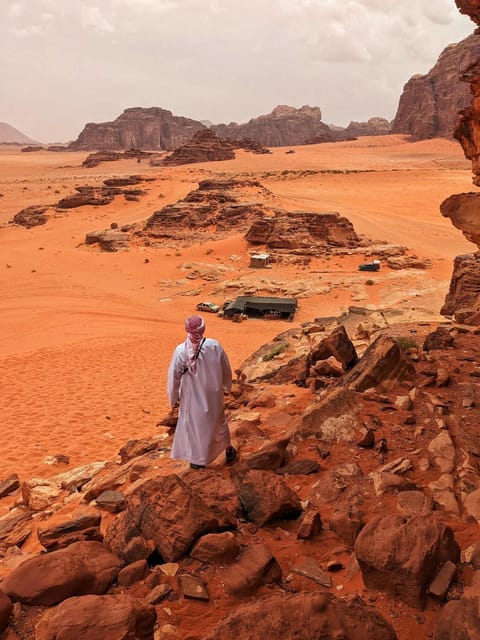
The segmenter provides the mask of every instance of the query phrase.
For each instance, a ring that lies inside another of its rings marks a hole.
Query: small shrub
[[[369,286],[373,285],[374,283],[374,281],[370,279],[366,280],[365,284]]]
[[[401,352],[407,351],[409,349],[414,348],[418,348],[418,345],[415,340],[406,336],[401,336],[394,339]]]
[[[274,346],[271,350],[264,355],[262,359],[265,362],[271,361],[273,358],[282,353],[287,349],[288,345],[285,343],[278,343],[280,344]]]

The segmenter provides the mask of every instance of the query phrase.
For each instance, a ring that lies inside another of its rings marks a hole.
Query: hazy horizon
[[[394,0],[351,0],[347,5],[331,0],[247,0],[240,4],[230,0],[156,0],[36,0],[34,7],[28,0],[2,0],[4,17],[0,25],[0,50],[4,64],[0,70],[2,93],[0,119],[38,142],[61,142],[76,139],[87,122],[113,121],[128,107],[162,107],[177,115],[215,123],[244,122],[271,111],[278,103],[298,107],[307,104],[320,107],[325,123],[346,126],[351,120],[364,121],[376,116],[393,119],[403,87],[412,75],[430,71],[443,49],[473,32],[474,24],[457,10],[453,0],[437,0],[434,9],[430,0],[404,0],[400,7]]]

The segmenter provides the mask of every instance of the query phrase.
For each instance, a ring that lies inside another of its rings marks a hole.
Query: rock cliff
[[[359,245],[360,241],[350,221],[337,213],[299,212],[277,212],[276,217],[263,217],[255,221],[250,228],[246,236],[247,241],[253,244],[262,244],[271,249],[300,250],[304,253],[316,253],[321,246],[346,247],[354,247]]]
[[[472,161],[473,183],[480,187],[480,165],[479,161],[480,149],[480,106],[478,98],[480,94],[480,36],[476,33],[462,42],[469,42],[468,65],[463,64],[460,78],[466,88],[470,87],[468,104],[460,111],[454,135],[462,146],[466,158]],[[480,282],[478,266],[478,252],[457,257],[454,262],[453,271],[449,290],[441,314],[452,316],[459,322],[474,325],[479,324],[480,310]],[[480,204],[480,192],[469,193],[455,194],[446,199],[441,206],[442,215],[449,217],[456,228],[460,229],[465,237],[480,249],[480,217],[478,213]],[[480,24],[480,3],[476,0],[455,0],[461,12],[469,15],[476,24]]]
[[[456,44],[451,44],[442,52],[433,68],[426,75],[415,75],[406,84],[400,99],[397,112],[392,125],[392,133],[411,135],[413,140],[419,140],[437,137],[451,137],[458,115],[458,111],[466,107],[471,97],[468,88],[459,78],[459,72],[467,67],[480,57],[480,36],[473,34]]]
[[[321,111],[319,107],[312,107],[305,105],[299,109],[289,106],[281,105],[274,108],[270,114],[262,115],[243,124],[231,123],[227,125],[223,124],[213,125],[212,129],[221,137],[238,139],[247,137],[256,140],[266,147],[278,146],[299,145],[316,136],[331,136],[330,128],[321,120]]]
[[[69,148],[73,150],[124,150],[134,147],[138,149],[157,150],[164,150],[176,148],[191,139],[197,131],[206,128],[202,123],[185,117],[175,116],[169,111],[158,107],[146,108],[135,107],[127,109],[117,118],[113,122],[99,123],[88,123],[80,134],[77,140],[70,144]]]
[[[173,166],[201,162],[230,160],[235,158],[235,154],[232,145],[224,139],[220,138],[211,130],[207,129],[196,132],[190,141],[174,150],[170,155],[163,159],[162,164],[168,166]]]
[[[391,133],[391,123],[386,119],[378,117],[372,117],[366,122],[359,122],[351,121],[344,131],[344,135],[348,138],[362,136],[368,136],[387,135]]]

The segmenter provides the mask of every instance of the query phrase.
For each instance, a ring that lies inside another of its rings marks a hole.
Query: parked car
[[[196,307],[198,311],[200,311],[212,313],[218,313],[220,309],[221,308],[217,305],[211,302],[199,302]]]
[[[369,262],[359,265],[358,270],[363,271],[379,271],[380,267],[380,261],[378,260],[374,260],[371,262]]]

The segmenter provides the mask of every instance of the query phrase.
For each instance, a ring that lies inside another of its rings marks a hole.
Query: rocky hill
[[[76,141],[72,142],[68,147],[73,150],[123,150],[133,148],[145,150],[162,150],[173,149],[187,142],[198,131],[206,128],[201,122],[179,116],[175,116],[169,111],[158,107],[146,108],[135,107],[127,109],[117,118],[113,122],[87,124]]]
[[[469,104],[471,97],[468,87],[459,79],[460,71],[466,68],[480,56],[480,35],[473,34],[456,44],[450,45],[442,52],[433,68],[427,74],[413,76],[406,84],[400,99],[397,112],[392,125],[391,133],[410,134],[413,140],[419,140],[437,137],[451,137],[458,117],[458,111],[464,108]]]
[[[374,117],[365,122],[361,122],[351,121],[349,125],[342,131],[346,137],[370,136],[387,135],[391,132],[391,123],[386,119],[378,117]]]
[[[305,105],[299,109],[289,106],[281,105],[274,108],[270,114],[262,115],[243,124],[231,123],[227,125],[223,124],[214,125],[212,129],[221,137],[238,139],[247,137],[256,140],[266,147],[279,146],[299,145],[316,136],[330,136],[330,129],[321,119],[322,115],[319,107],[312,107]]]
[[[9,124],[0,122],[0,144],[39,144]]]

